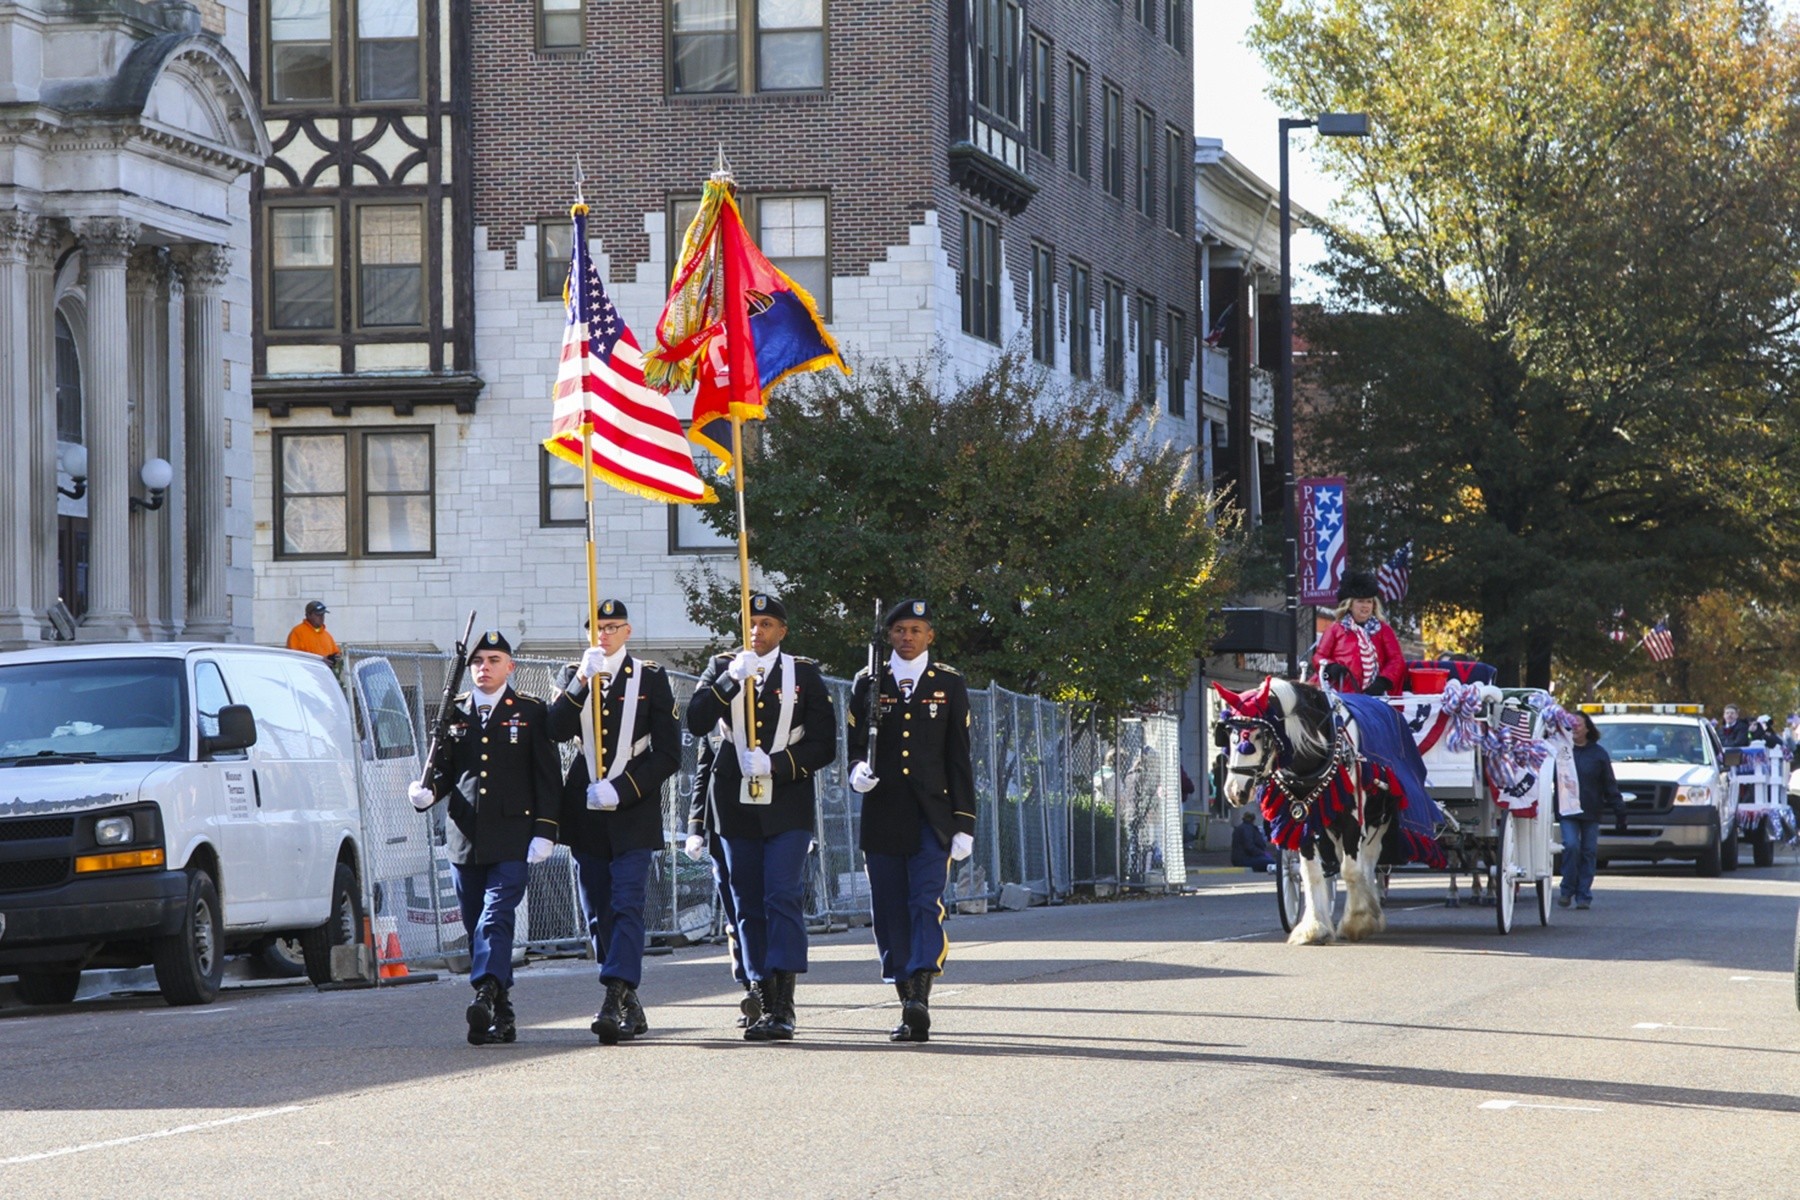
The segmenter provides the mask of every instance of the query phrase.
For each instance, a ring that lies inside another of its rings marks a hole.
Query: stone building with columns
[[[249,370],[249,176],[269,148],[242,65],[249,46],[245,1],[21,0],[0,6],[0,649],[64,640],[249,639],[253,590]]]

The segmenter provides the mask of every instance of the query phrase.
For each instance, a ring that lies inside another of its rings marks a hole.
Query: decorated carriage
[[[1390,874],[1398,868],[1449,873],[1448,906],[1460,905],[1459,876],[1470,876],[1473,899],[1491,898],[1501,934],[1511,932],[1520,893],[1534,897],[1541,924],[1550,923],[1557,775],[1573,795],[1572,719],[1541,689],[1499,689],[1484,680],[1478,663],[1411,670],[1408,691],[1382,698],[1341,693],[1270,679],[1258,693],[1223,694],[1230,712],[1219,724],[1240,803],[1258,799],[1279,856],[1276,890],[1280,921],[1294,943],[1363,938],[1385,926],[1380,906]],[[1335,919],[1336,880],[1347,896],[1341,923]]]
[[[1736,831],[1738,843],[1751,845],[1754,864],[1758,867],[1772,866],[1777,845],[1794,845],[1800,838],[1794,811],[1789,805],[1787,787],[1789,764],[1786,749],[1778,743],[1773,746],[1754,745],[1739,748],[1734,752],[1740,757],[1732,769],[1737,791]]]

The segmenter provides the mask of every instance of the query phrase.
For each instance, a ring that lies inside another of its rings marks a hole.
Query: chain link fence
[[[945,906],[964,913],[1059,902],[1077,888],[1162,888],[1185,883],[1180,798],[1178,723],[1170,714],[1101,722],[1088,709],[992,688],[971,691],[971,742],[978,803],[974,854],[951,868]],[[418,777],[449,669],[448,654],[347,646],[344,675],[364,747],[362,769],[365,863],[378,954],[382,961],[433,959],[467,952],[444,841],[444,806],[419,817],[406,799],[406,784]],[[682,851],[700,741],[684,730],[681,769],[665,784],[662,800],[665,847],[654,859],[646,916],[647,936],[664,942],[699,939],[722,933],[709,862],[692,863]],[[850,787],[841,728],[837,763],[817,775],[817,826],[806,879],[806,913],[815,929],[868,924],[869,892],[859,847],[860,805]],[[587,945],[572,857],[559,845],[550,860],[532,868],[528,894],[519,914],[520,945],[538,953],[580,953]],[[514,689],[547,699],[553,694],[562,661],[520,658],[512,680]],[[697,677],[670,671],[677,706],[684,712]],[[840,721],[849,703],[849,681],[827,679]],[[572,741],[561,748],[565,770],[578,749]]]

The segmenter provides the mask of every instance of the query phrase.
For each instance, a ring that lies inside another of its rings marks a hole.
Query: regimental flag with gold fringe
[[[642,351],[608,295],[589,254],[585,230],[586,206],[578,203],[573,210],[573,246],[565,299],[567,315],[560,365],[554,388],[553,432],[543,445],[552,454],[579,467],[585,465],[595,477],[619,489],[649,499],[675,503],[711,502],[716,498],[699,475],[680,422],[666,396],[646,385]],[[589,429],[586,453],[583,448],[583,427]]]
[[[700,207],[685,235],[671,293],[656,328],[656,345],[644,359],[648,384],[662,390],[693,386],[697,388],[689,437],[718,455],[724,471],[732,466],[731,419],[763,419],[768,393],[786,377],[832,366],[850,374],[810,295],[765,257],[748,234],[726,178],[717,174],[707,182]]]

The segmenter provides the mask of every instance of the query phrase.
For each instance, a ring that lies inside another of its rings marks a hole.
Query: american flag
[[[1644,634],[1642,644],[1654,661],[1664,661],[1674,656],[1674,647],[1673,638],[1666,620],[1659,622]]]
[[[710,501],[715,497],[698,474],[684,430],[667,398],[645,384],[640,347],[608,295],[589,254],[585,230],[585,206],[575,206],[573,244],[566,294],[567,319],[558,374],[553,391],[553,433],[543,444],[549,452],[578,466],[586,465],[599,480],[648,499],[685,503]],[[591,426],[584,454],[582,427]]]
[[[1403,600],[1408,590],[1413,543],[1409,540],[1381,565],[1377,573],[1377,587],[1383,601],[1391,604]]]

